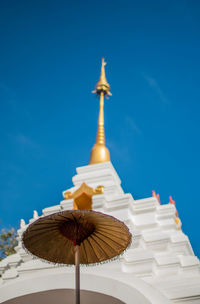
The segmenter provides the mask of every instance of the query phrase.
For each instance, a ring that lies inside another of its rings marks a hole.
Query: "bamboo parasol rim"
[[[78,225],[82,222],[82,229],[89,223],[93,225],[89,227],[89,235],[87,238],[87,230],[84,239],[80,241],[81,257],[80,264],[83,266],[94,266],[102,263],[106,263],[118,259],[129,248],[132,242],[132,236],[127,226],[121,221],[110,215],[105,214],[101,212],[90,210],[65,210],[45,216],[44,215],[29,225],[22,235],[22,244],[25,251],[29,254],[39,259],[44,262],[47,262],[54,265],[67,266],[73,266],[75,263],[73,259],[74,255],[73,252],[69,254],[74,246],[73,241],[68,238],[69,234],[68,230],[65,226],[64,228],[67,232],[67,238],[62,230],[59,228],[65,223],[71,221],[74,216],[76,221],[78,218]],[[54,237],[55,239],[55,243],[58,242],[58,248],[54,249],[54,255],[50,254],[51,250],[50,243],[54,246]],[[63,250],[67,250],[69,255],[68,261],[64,257]],[[64,237],[65,239],[65,243],[62,250],[59,250],[59,242],[64,245]],[[46,245],[48,247],[44,255],[44,249]],[[56,259],[56,255],[63,256]],[[87,254],[92,255],[87,259]],[[86,246],[86,250],[84,250],[84,246]],[[46,244],[41,244],[46,241]]]

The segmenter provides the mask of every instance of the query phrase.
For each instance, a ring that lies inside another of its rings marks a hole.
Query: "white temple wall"
[[[133,241],[130,247],[118,261],[96,267],[81,267],[81,288],[109,295],[117,298],[127,304],[131,303],[142,304],[163,304],[167,303],[192,304],[200,304],[200,265],[199,260],[194,254],[188,238],[175,221],[175,206],[171,204],[160,204],[154,196],[138,200],[134,200],[131,194],[125,194],[121,187],[121,182],[111,162],[86,166],[77,169],[77,175],[73,178],[74,187],[65,191],[74,191],[84,182],[93,187],[104,185],[104,194],[93,196],[93,209],[116,217],[126,223],[133,235]],[[20,241],[22,233],[28,227],[23,220],[18,231],[19,244],[16,248],[17,253],[0,262],[0,297],[0,304],[8,298],[12,299],[18,296],[22,295],[51,290],[57,290],[74,288],[74,269],[59,267],[45,263],[33,257],[25,252]],[[73,208],[73,199],[64,200],[57,205],[45,208],[42,215],[46,215],[56,212]],[[28,221],[31,223],[38,218],[37,214],[34,210],[33,217]]]
[[[131,304],[135,303],[140,304],[169,304],[173,303],[169,300],[157,290],[140,279],[132,277],[132,279],[127,275],[120,272],[113,272],[109,271],[101,272],[101,274],[97,274],[98,268],[95,271],[93,266],[92,272],[82,268],[81,275],[81,289],[97,292],[114,297],[127,304]],[[12,281],[12,284],[7,283],[5,287],[1,286],[0,303],[2,303],[8,300],[21,296],[43,291],[61,289],[74,289],[74,268],[70,271],[64,272],[66,271],[62,268],[48,272],[45,274],[38,276],[35,270],[23,279]]]

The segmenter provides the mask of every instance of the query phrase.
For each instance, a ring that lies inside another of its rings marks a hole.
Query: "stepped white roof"
[[[194,254],[189,239],[180,228],[181,224],[177,225],[175,221],[176,215],[175,205],[169,203],[161,205],[155,196],[135,201],[131,193],[125,194],[122,188],[120,179],[110,161],[106,162],[77,168],[77,173],[73,178],[74,187],[63,192],[63,198],[66,191],[75,191],[84,182],[94,188],[100,185],[104,185],[104,194],[93,196],[93,209],[112,215],[125,222],[133,234],[133,241],[131,246],[119,260],[102,265],[81,268],[81,288],[87,291],[95,292],[114,297],[115,299],[109,297],[106,303],[150,303],[155,304],[174,303],[195,304],[200,303],[200,267],[198,258]],[[43,302],[49,291],[57,290],[57,303],[65,303],[61,298],[61,289],[70,290],[74,288],[73,267],[61,267],[43,262],[27,254],[22,247],[21,236],[27,225],[22,220],[18,235],[19,242],[15,254],[6,258],[0,262],[0,303],[26,303],[29,294],[29,303],[32,296],[43,294]],[[43,216],[63,210],[72,209],[73,205],[73,199],[62,200],[60,204],[43,209]],[[35,211],[34,216],[29,222],[31,223],[39,217]],[[37,303],[41,303],[37,297]]]

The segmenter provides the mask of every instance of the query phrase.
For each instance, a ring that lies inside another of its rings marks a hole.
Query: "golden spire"
[[[104,119],[104,96],[108,97],[108,95],[112,95],[109,90],[110,90],[110,87],[106,79],[105,72],[105,68],[106,62],[105,64],[104,58],[102,58],[102,62],[100,78],[95,87],[95,90],[92,92],[97,94],[97,96],[100,96],[100,106],[98,122],[98,126],[97,133],[96,142],[92,149],[90,157],[90,164],[92,164],[110,161],[110,154],[108,149],[106,148],[105,143]]]

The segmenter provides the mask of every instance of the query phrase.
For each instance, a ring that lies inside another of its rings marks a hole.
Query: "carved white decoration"
[[[24,228],[26,225],[24,219],[21,219],[20,222],[20,228]]]
[[[33,212],[33,219],[37,219],[38,217],[38,213],[35,209]]]

